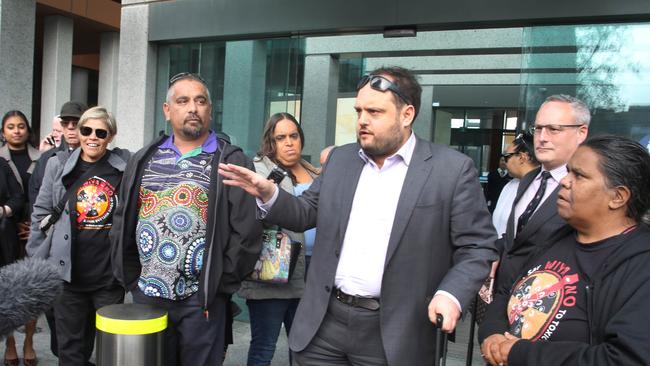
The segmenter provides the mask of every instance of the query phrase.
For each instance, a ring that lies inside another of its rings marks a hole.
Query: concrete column
[[[433,140],[434,143],[445,145],[449,145],[451,140],[451,114],[438,109],[435,113],[435,130]]]
[[[79,101],[88,104],[88,86],[89,74],[87,69],[76,67],[72,67],[71,80],[71,89],[70,93],[71,95],[70,100]]]
[[[241,147],[247,155],[252,156],[259,148],[265,117],[266,65],[266,41],[236,41],[226,43],[223,112],[222,130],[231,137],[233,143]]]
[[[0,0],[0,112],[4,113],[9,110],[16,109],[21,110],[31,122],[32,108],[34,44],[35,22],[35,0]]]
[[[424,85],[422,88],[420,110],[416,119],[414,122],[413,129],[416,134],[422,138],[429,140],[432,140],[433,136],[433,111],[432,107],[433,99],[433,86],[429,85]]]
[[[45,16],[44,27],[43,56],[41,91],[41,126],[49,126],[53,116],[58,114],[62,105],[71,99],[71,81],[73,34],[73,21],[69,18],[57,15]]]
[[[110,112],[115,113],[117,104],[117,91],[119,55],[119,38],[120,36],[118,32],[106,32],[101,34],[100,55],[99,82],[98,83],[98,104],[107,108]]]
[[[138,150],[155,137],[154,128],[154,108],[163,108],[161,103],[158,107],[155,103],[156,45],[148,42],[149,4],[126,5],[122,5],[118,63],[118,75],[117,106],[115,112],[119,131],[114,141],[116,146],[134,151]]]
[[[306,55],[305,60],[301,120],[301,124],[308,143],[303,151],[303,155],[310,157],[311,162],[318,166],[320,152],[324,147],[334,144],[335,140],[336,118],[336,106],[338,93],[339,65],[338,59],[334,58],[330,55]]]

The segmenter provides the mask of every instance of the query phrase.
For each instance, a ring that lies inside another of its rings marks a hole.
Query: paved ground
[[[235,321],[233,328],[234,330],[235,344],[230,347],[228,351],[227,358],[224,364],[226,366],[244,366],[246,363],[246,357],[250,340],[250,328],[248,323],[244,321]],[[452,366],[461,366],[466,365],[465,357],[467,348],[467,342],[469,331],[469,322],[460,323],[458,328],[457,343],[450,343],[448,353],[447,365]],[[35,336],[35,348],[40,361],[38,365],[47,366],[52,366],[57,365],[57,359],[49,352],[49,330],[44,317],[40,317],[37,325],[40,330]],[[289,366],[286,338],[284,332],[281,332],[272,366]],[[25,335],[20,332],[16,332],[15,335],[20,358],[22,356],[22,341]],[[480,358],[477,345],[474,349],[473,365],[483,365]],[[3,357],[5,346],[4,341],[0,343],[0,357]]]

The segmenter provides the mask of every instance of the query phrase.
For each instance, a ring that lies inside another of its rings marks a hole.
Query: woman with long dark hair
[[[538,249],[518,274],[506,273],[503,283],[512,285],[498,289],[478,336],[484,339],[481,348],[485,360],[492,365],[572,365],[650,365],[650,318],[647,314],[647,302],[650,297],[650,231],[645,221],[650,205],[650,156],[643,146],[626,138],[611,136],[597,136],[584,141],[568,163],[568,175],[561,180],[557,203],[558,213],[569,225],[546,245]]]
[[[6,161],[12,174],[23,192],[24,208],[19,215],[12,216],[16,226],[18,240],[13,245],[12,252],[15,253],[14,260],[24,257],[25,253],[25,246],[29,233],[31,208],[29,204],[27,195],[29,181],[37,161],[40,156],[40,152],[30,144],[31,134],[31,129],[26,116],[21,111],[11,110],[2,117],[2,134],[6,144],[0,148],[0,157]],[[36,365],[37,360],[33,345],[33,337],[36,327],[36,319],[25,324],[25,340],[23,345],[24,365]],[[19,361],[14,338],[11,334],[6,340],[6,347],[4,359],[5,365],[18,365]]]
[[[251,342],[248,355],[248,366],[269,365],[273,357],[278,336],[283,323],[288,336],[295,313],[304,289],[305,261],[305,247],[313,244],[314,232],[297,233],[284,230],[293,241],[301,242],[303,247],[288,283],[280,284],[246,281],[242,283],[239,295],[247,299],[246,303],[249,309],[251,326]],[[304,134],[298,122],[290,113],[277,113],[270,117],[264,128],[261,147],[254,161],[256,171],[266,177],[276,165],[287,172],[288,176],[276,183],[287,192],[298,195],[309,187],[319,171],[300,157],[305,141]]]

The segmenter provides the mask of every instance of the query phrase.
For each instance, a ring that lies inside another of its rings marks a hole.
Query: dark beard
[[[203,123],[200,124],[202,125],[194,127],[186,124],[184,124],[182,130],[181,128],[181,133],[187,138],[192,139],[196,139],[200,137],[203,133],[204,131],[203,127]]]

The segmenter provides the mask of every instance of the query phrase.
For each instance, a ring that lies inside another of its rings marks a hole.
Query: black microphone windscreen
[[[37,319],[40,314],[49,309],[62,290],[62,282],[56,266],[44,260],[35,258],[28,258],[0,268],[0,336],[7,335],[15,329],[31,320]]]

